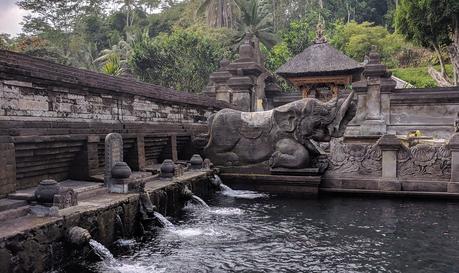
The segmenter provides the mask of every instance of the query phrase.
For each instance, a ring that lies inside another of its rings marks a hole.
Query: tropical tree
[[[197,14],[203,14],[205,11],[208,25],[214,27],[227,27],[229,28],[233,26],[233,18],[234,0],[205,0],[198,6]]]
[[[134,50],[130,62],[133,72],[141,79],[145,81],[183,91],[194,92],[201,92],[208,82],[209,75],[217,69],[220,60],[229,54],[230,45],[226,45],[223,41],[228,41],[229,37],[223,38],[223,35],[215,35],[212,30],[188,29],[183,29],[177,28],[171,34],[162,33],[153,38],[146,37],[141,41],[134,44]]]
[[[260,48],[260,43],[270,49],[278,42],[278,38],[273,32],[273,28],[272,24],[273,20],[272,15],[268,13],[261,13],[258,0],[235,0],[241,12],[241,19],[238,23],[238,34],[235,39],[238,45],[245,39],[248,39],[252,41],[254,46],[257,62],[261,64],[262,62],[262,56]]]
[[[397,30],[401,33],[408,39],[425,47],[433,49],[437,54],[441,67],[441,75],[447,82],[444,57],[443,59],[442,51],[445,47],[450,46],[450,52],[453,63],[457,63],[455,75],[457,85],[457,73],[459,69],[459,3],[455,0],[447,0],[443,1],[427,0],[422,1],[412,0],[400,0],[397,8],[395,20]]]

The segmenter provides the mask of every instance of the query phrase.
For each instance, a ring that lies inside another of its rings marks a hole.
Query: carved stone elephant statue
[[[354,118],[356,108],[353,102],[354,91],[346,98],[335,98],[325,103],[312,98],[306,98],[281,106],[269,111],[257,112],[245,112],[229,109],[224,109],[218,112],[209,119],[209,140],[204,150],[205,155],[212,160],[214,164],[222,166],[237,166],[267,163],[273,168],[279,167],[288,168],[301,168],[310,167],[312,156],[317,152],[315,142],[327,142],[333,137],[343,137],[346,125]]]

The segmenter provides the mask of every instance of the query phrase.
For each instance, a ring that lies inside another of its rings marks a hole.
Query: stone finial
[[[191,168],[192,169],[196,170],[198,169],[202,169],[203,165],[203,161],[202,157],[198,154],[194,154],[190,160]]]
[[[129,178],[132,174],[132,171],[129,166],[125,162],[119,161],[114,164],[111,170],[111,177],[117,179],[125,179]]]
[[[391,89],[395,88],[395,84],[396,84],[394,80],[390,79],[391,73],[392,72],[388,71],[385,65],[381,63],[381,59],[377,46],[373,45],[369,54],[369,57],[368,62],[365,66],[363,73],[364,77],[383,78],[388,79],[388,81],[384,83],[382,83],[382,89]]]
[[[49,179],[41,181],[36,190],[34,194],[36,202],[41,205],[48,207],[55,207],[61,209],[77,205],[78,203],[77,198],[77,194],[72,188],[66,187],[61,186],[58,182],[54,180]]]
[[[316,28],[316,37],[314,41],[315,44],[318,44],[327,43],[327,40],[325,36],[324,35],[324,26],[319,17],[319,21]]]
[[[160,178],[171,178],[174,176],[175,172],[175,166],[174,162],[170,159],[165,159],[167,160],[164,160],[160,168]]]
[[[376,45],[372,45],[371,48],[371,52],[370,50],[368,64],[380,64],[381,62],[380,55],[379,53]]]

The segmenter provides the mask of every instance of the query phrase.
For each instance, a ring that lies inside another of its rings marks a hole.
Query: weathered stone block
[[[392,180],[388,177],[389,178],[384,178],[378,181],[378,190],[383,191],[400,191],[401,189],[401,183],[396,179],[398,178],[394,178],[394,180]]]

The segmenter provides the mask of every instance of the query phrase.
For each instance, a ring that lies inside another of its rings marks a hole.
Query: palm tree
[[[115,75],[115,74],[106,71],[117,71],[117,74],[124,72],[128,72],[128,61],[131,55],[133,50],[132,46],[134,42],[134,37],[128,34],[127,41],[121,40],[117,44],[112,46],[111,48],[102,50],[100,56],[94,60],[94,63],[98,63],[102,65],[102,69],[105,73]],[[119,71],[113,68],[120,67]]]
[[[238,45],[245,39],[251,40],[254,46],[257,63],[262,64],[262,59],[260,47],[260,43],[261,43],[268,48],[272,48],[279,41],[273,31],[273,19],[271,14],[267,13],[261,13],[260,10],[258,0],[234,0],[241,11],[242,17],[238,27],[239,31],[236,40]]]
[[[232,7],[235,5],[234,0],[204,0],[199,7],[196,14],[201,14],[206,12],[207,22],[209,26],[222,27],[232,27],[233,23],[233,11]]]

